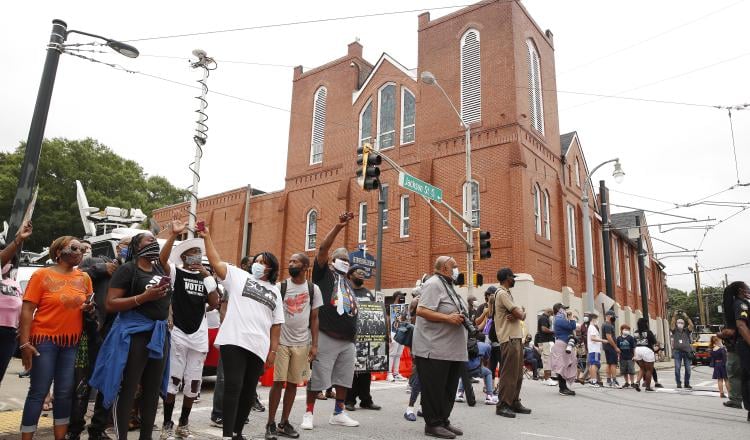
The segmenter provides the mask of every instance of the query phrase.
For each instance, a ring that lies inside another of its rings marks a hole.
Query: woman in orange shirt
[[[66,436],[71,410],[72,396],[74,385],[74,365],[79,338],[82,332],[82,311],[90,311],[93,306],[89,300],[93,288],[89,276],[76,268],[82,258],[82,245],[75,237],[63,236],[54,241],[49,250],[50,257],[55,261],[55,265],[37,270],[32,276],[25,291],[20,322],[19,341],[24,369],[30,370],[30,385],[23,411],[21,428],[22,440],[32,439],[36,430],[45,397],[55,381],[53,419],[55,440],[63,440]]]

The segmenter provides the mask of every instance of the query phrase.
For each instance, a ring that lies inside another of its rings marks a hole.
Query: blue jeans
[[[493,380],[491,371],[487,367],[483,367],[469,371],[469,376],[474,377],[483,378],[485,383],[485,394],[493,394]],[[464,386],[463,381],[459,380],[459,392],[464,392]]]
[[[30,385],[23,410],[21,432],[35,432],[42,409],[44,400],[54,379],[53,425],[67,425],[70,419],[74,384],[74,367],[76,356],[77,346],[60,346],[50,341],[45,341],[35,346],[40,355],[33,358],[30,376]]]
[[[675,369],[675,378],[677,385],[681,385],[681,367],[684,362],[685,370],[684,382],[686,386],[690,384],[691,368],[691,361],[688,353],[678,350],[674,350],[673,354]]]

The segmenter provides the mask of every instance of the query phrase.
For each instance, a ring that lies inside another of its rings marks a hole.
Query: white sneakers
[[[408,379],[404,377],[397,373],[396,374],[388,373],[387,376],[386,380],[390,382],[404,382],[408,380]]]
[[[313,423],[314,417],[312,412],[306,412],[304,413],[302,421],[300,425],[300,428],[306,430],[312,430],[313,428]]]
[[[548,379],[543,381],[542,380],[542,384],[549,386],[556,386],[558,385],[558,381],[551,378]]]
[[[498,404],[499,401],[498,396],[497,396],[489,394],[487,396],[486,394],[485,404],[488,405],[494,405]]]
[[[342,412],[338,414],[331,415],[329,419],[329,424],[350,427],[356,427],[360,425],[360,423],[352,418],[345,412]]]
[[[456,394],[455,401],[460,403],[465,402],[464,392],[459,392]]]

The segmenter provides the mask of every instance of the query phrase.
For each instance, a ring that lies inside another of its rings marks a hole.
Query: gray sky
[[[737,184],[727,111],[707,107],[592,97],[563,92],[577,92],[706,105],[736,105],[750,102],[750,42],[745,32],[750,10],[750,0],[579,1],[563,0],[528,0],[524,3],[540,26],[554,32],[561,132],[578,131],[590,167],[619,156],[627,175],[622,185],[615,184],[608,166],[595,173],[594,181],[607,178],[613,203],[659,211],[698,200]],[[100,2],[20,2],[13,5],[0,29],[0,58],[4,60],[0,93],[0,150],[10,150],[26,138],[44,60],[44,50],[53,18],[65,19],[70,27],[123,40],[326,18],[463,4],[436,0],[361,2],[198,2],[147,2],[138,0],[104,8]],[[81,53],[101,60],[184,83],[193,83],[200,75],[187,65],[192,49],[203,48],[220,63],[209,79],[209,89],[284,109],[290,108],[293,65],[314,67],[346,54],[346,44],[359,37],[367,59],[373,62],[385,51],[409,68],[417,67],[417,11],[413,13],[178,38],[134,42],[143,55],[135,61],[110,53]],[[125,157],[138,161],[148,173],[164,175],[177,186],[187,186],[192,178],[186,168],[193,155],[192,137],[197,103],[192,89],[63,55],[61,59],[46,131],[46,137],[95,138]],[[283,188],[290,113],[213,94],[209,96],[209,137],[202,166],[201,196],[251,184],[266,191]],[[693,250],[700,244],[699,264],[707,269],[750,262],[748,213],[744,211],[709,231],[692,229],[659,233],[658,227],[650,228],[653,236]],[[750,108],[733,115],[740,182],[750,182]],[[686,217],[724,219],[741,209],[701,205],[669,211]],[[727,272],[729,280],[750,279],[750,264],[737,268],[704,272],[702,283],[716,286]],[[750,202],[750,187],[740,187],[706,199],[712,201]],[[664,258],[668,273],[685,273],[693,258]],[[669,285],[684,289],[693,288],[692,276],[669,276]],[[649,224],[681,220],[673,217],[649,215]],[[673,251],[674,247],[654,241],[656,251]],[[90,43],[90,38],[71,36],[69,43]],[[456,9],[432,10],[433,19]],[[272,64],[277,66],[232,63],[228,61]],[[655,201],[614,191],[650,197]]]

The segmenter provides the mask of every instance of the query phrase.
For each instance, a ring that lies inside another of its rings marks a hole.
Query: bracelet
[[[31,346],[31,344],[32,343],[28,342],[24,344],[22,344],[19,348],[19,350],[21,350],[28,346]]]
[[[276,354],[278,352],[271,350],[270,349],[270,353],[272,353]]]
[[[134,302],[135,302],[137,306],[140,306],[141,305],[138,300],[138,298],[137,300],[138,295],[136,295],[132,298],[134,298]]]

